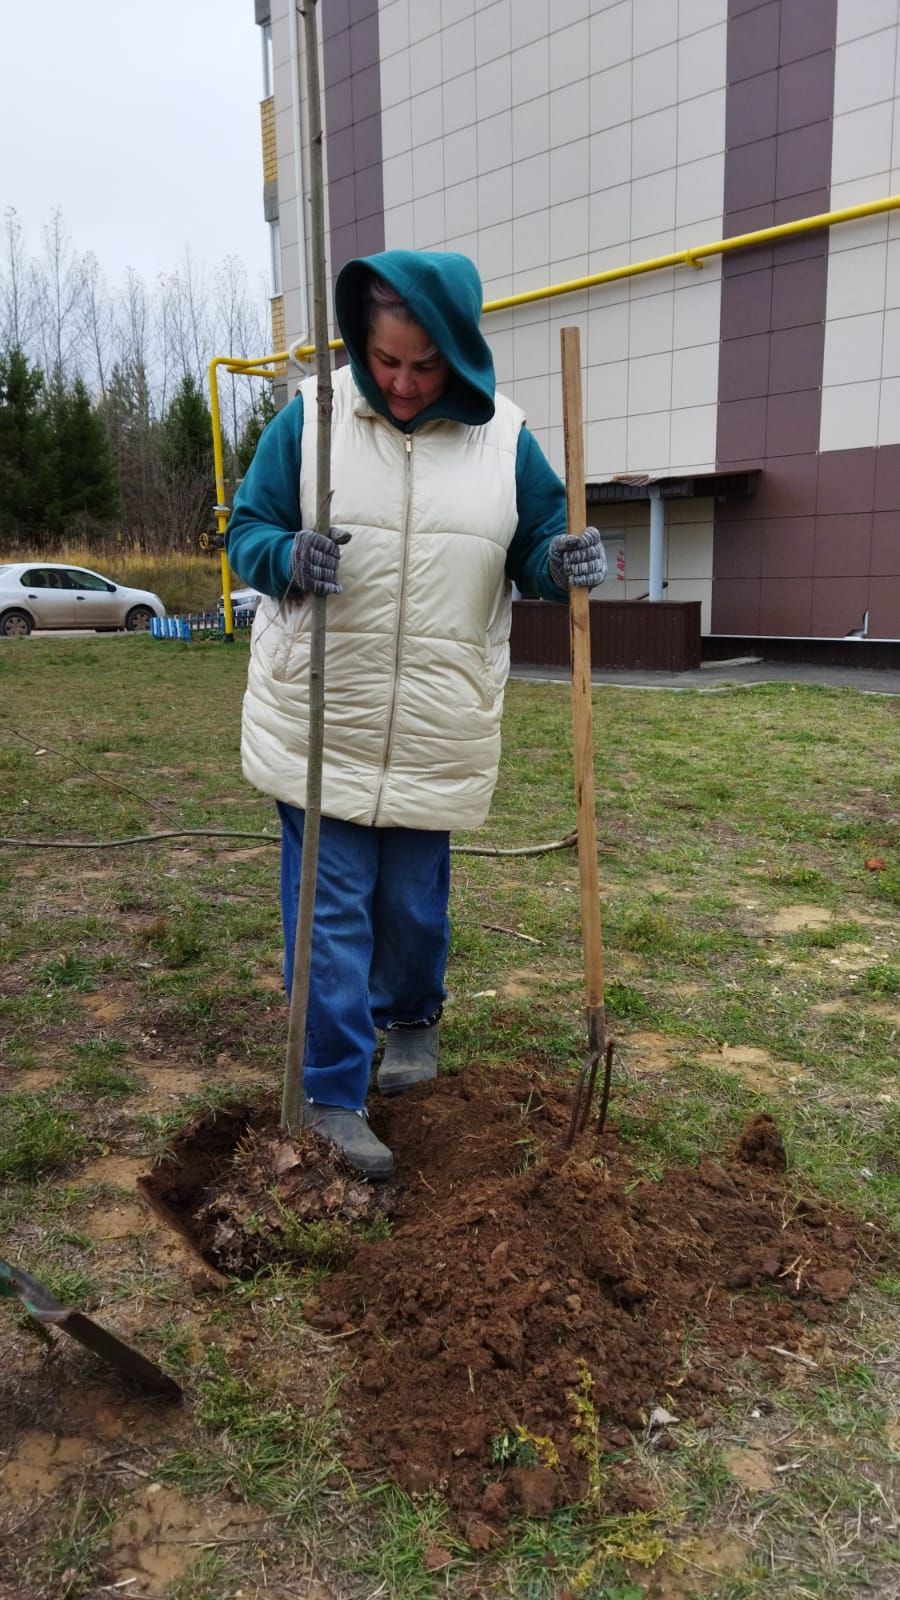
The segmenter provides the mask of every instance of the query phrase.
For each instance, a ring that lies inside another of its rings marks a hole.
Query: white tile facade
[[[477,260],[487,299],[616,267],[721,236],[724,174],[726,0],[448,0],[420,8],[420,0],[380,0],[386,247],[431,245],[464,250]],[[558,330],[567,323],[581,323],[588,478],[601,479],[625,471],[711,470],[715,457],[720,268],[715,260],[699,271],[681,268],[486,317],[484,324],[505,390],[520,405],[558,471],[563,468]]]
[[[900,443],[900,347],[897,314],[900,303],[900,225],[895,213],[830,230],[820,450],[832,450]],[[848,207],[899,192],[900,184],[900,57],[898,53],[899,0],[838,0],[831,200],[833,208]]]

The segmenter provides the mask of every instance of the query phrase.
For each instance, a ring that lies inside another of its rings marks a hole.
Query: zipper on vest
[[[394,662],[392,696],[388,715],[382,759],[382,776],[373,816],[373,825],[380,811],[392,746],[396,713],[402,649],[402,634],[408,561],[409,534],[411,510],[412,436],[405,434],[406,463],[400,580],[396,616],[394,646]]]

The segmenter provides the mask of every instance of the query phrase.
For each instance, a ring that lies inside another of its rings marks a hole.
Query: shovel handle
[[[572,718],[581,914],[589,1040],[592,1051],[603,1051],[605,1044],[604,984],[593,758],[589,589],[573,586],[569,589],[569,605],[572,675]],[[587,521],[584,449],[580,331],[576,326],[561,329],[561,360],[568,534],[583,533]]]

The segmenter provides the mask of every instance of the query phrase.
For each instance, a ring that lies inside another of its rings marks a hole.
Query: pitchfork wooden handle
[[[572,707],[579,874],[589,1048],[592,1054],[605,1049],[605,1012],[593,755],[590,640],[590,605],[588,588],[571,586],[569,592],[569,606],[572,667]],[[561,356],[568,534],[582,533],[587,525],[580,344],[580,331],[576,326],[561,329]]]

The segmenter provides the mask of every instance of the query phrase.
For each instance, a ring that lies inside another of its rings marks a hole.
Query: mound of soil
[[[440,1485],[476,1545],[517,1508],[543,1512],[584,1495],[594,1450],[628,1442],[621,1430],[647,1428],[660,1404],[681,1418],[699,1415],[725,1386],[717,1372],[744,1355],[778,1363],[853,1285],[856,1262],[878,1258],[875,1232],[786,1186],[783,1145],[772,1118],[755,1117],[723,1160],[668,1172],[660,1183],[646,1179],[615,1134],[581,1136],[570,1153],[562,1149],[571,1100],[522,1070],[472,1068],[395,1100],[373,1103],[372,1124],[396,1154],[400,1182],[375,1190],[357,1184],[312,1146],[285,1141],[275,1128],[276,1109],[236,1112],[238,1164],[204,1159],[205,1141],[222,1142],[213,1125],[187,1129],[145,1187],[158,1206],[177,1211],[215,1266],[241,1270],[259,1266],[259,1216],[274,1224],[274,1254],[285,1257],[284,1209],[354,1228],[391,1217],[390,1235],[336,1251],[340,1263],[304,1308],[310,1323],[342,1338],[352,1365],[340,1394],[351,1435],[346,1461],[355,1469],[386,1469],[409,1492]],[[689,1329],[696,1356],[685,1364],[681,1346]]]

